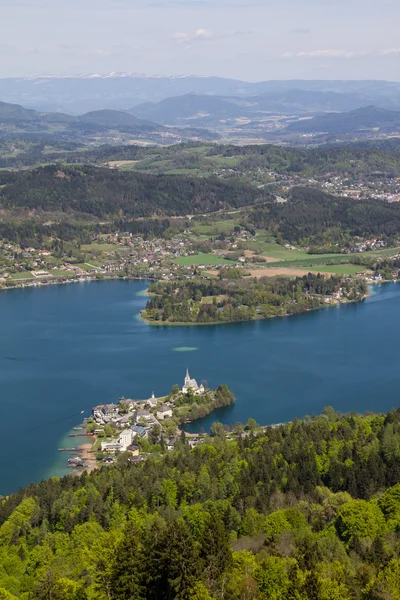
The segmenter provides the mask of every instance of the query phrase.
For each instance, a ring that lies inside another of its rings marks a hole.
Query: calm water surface
[[[0,494],[5,494],[44,477],[65,472],[66,455],[57,452],[70,428],[81,421],[80,410],[88,415],[93,404],[116,401],[121,396],[143,398],[167,393],[175,382],[181,384],[186,366],[197,380],[207,380],[211,387],[226,382],[237,396],[237,404],[190,426],[195,432],[218,418],[227,423],[244,422],[252,415],[261,424],[277,423],[321,411],[328,403],[341,411],[386,411],[399,404],[400,376],[399,362],[400,304],[400,284],[392,284],[374,288],[372,296],[362,304],[337,307],[284,319],[229,325],[195,327],[152,327],[140,321],[137,315],[146,302],[144,282],[112,281],[0,292],[0,398],[2,446],[0,457]]]

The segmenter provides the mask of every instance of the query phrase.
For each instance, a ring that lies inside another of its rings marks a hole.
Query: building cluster
[[[133,400],[122,397],[118,403],[101,404],[93,407],[91,416],[95,424],[94,434],[103,434],[105,426],[112,425],[114,431],[118,432],[115,438],[111,440],[105,440],[101,442],[101,451],[108,454],[114,454],[118,452],[127,452],[134,456],[139,456],[139,449],[135,442],[136,436],[146,438],[153,427],[157,425],[162,431],[163,421],[173,418],[174,403],[170,401],[164,401],[155,397],[154,392],[148,400]],[[190,390],[196,395],[204,394],[205,390],[203,384],[198,385],[197,381],[191,377],[187,369],[183,385],[180,391],[186,395]]]

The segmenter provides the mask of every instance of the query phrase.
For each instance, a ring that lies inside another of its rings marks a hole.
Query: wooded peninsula
[[[364,298],[367,292],[367,286],[364,280],[359,278],[346,278],[335,276],[327,278],[320,274],[309,273],[308,275],[291,279],[282,277],[257,279],[244,276],[238,268],[221,269],[218,279],[200,278],[170,282],[158,282],[150,285],[149,290],[151,296],[141,317],[152,323],[173,324],[199,324],[244,321],[296,314],[338,302],[358,301]]]

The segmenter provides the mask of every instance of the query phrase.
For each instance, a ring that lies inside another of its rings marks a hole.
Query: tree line
[[[119,457],[118,464],[76,477],[50,478],[0,500],[0,597],[4,599],[108,600],[399,600],[400,580],[400,409],[381,415],[341,415],[328,407],[321,416],[292,421],[282,426],[257,429],[255,425],[234,437],[225,435],[223,427],[214,427],[214,435],[191,450],[183,433],[171,452],[152,454],[141,464],[132,464],[126,454]]]

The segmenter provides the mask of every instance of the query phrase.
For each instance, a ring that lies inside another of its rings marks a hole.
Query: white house
[[[157,409],[157,411],[156,415],[158,419],[163,420],[168,418],[172,418],[173,414],[171,408],[165,405],[164,405]]]
[[[110,442],[105,441],[101,443],[101,450],[106,452],[113,453],[118,451],[125,452],[132,443],[134,435],[132,430],[128,429],[124,429],[120,434],[117,440],[114,440]]]
[[[133,438],[133,434],[132,430],[128,429],[124,429],[120,434],[118,440],[118,442],[120,446],[120,450],[124,452],[132,444]]]

